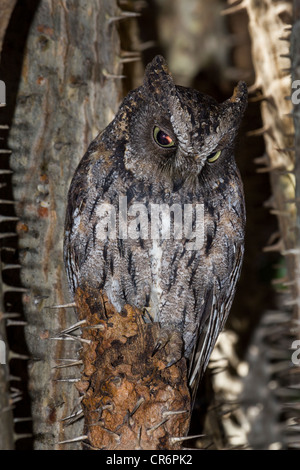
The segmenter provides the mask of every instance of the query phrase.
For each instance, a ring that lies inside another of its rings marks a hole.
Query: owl
[[[67,275],[71,292],[87,283],[104,291],[118,312],[126,303],[147,312],[146,318],[161,325],[161,331],[156,350],[177,336],[181,338],[182,349],[170,359],[169,367],[182,356],[186,358],[189,369],[189,383],[192,389],[205,372],[212,350],[230,310],[241,268],[244,249],[245,209],[242,181],[233,154],[234,142],[247,102],[247,88],[244,82],[239,82],[231,98],[220,104],[210,97],[198,91],[175,84],[163,57],[157,55],[146,68],[143,84],[128,94],[122,103],[114,120],[90,144],[75,173],[69,189],[65,227],[64,252]]]

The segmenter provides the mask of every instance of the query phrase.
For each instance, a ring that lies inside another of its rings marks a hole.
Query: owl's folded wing
[[[221,292],[217,292],[217,279],[215,279],[213,288],[207,292],[203,310],[198,331],[198,337],[190,363],[189,368],[189,385],[192,397],[192,403],[194,402],[199,382],[202,378],[208,364],[211,354],[219,335],[223,328],[227,319],[233,300],[236,288],[236,284],[240,274],[244,250],[243,246],[237,246],[235,252],[235,258],[232,270],[226,284],[227,289],[223,288]]]

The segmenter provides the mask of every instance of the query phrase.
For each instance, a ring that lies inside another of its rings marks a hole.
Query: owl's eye
[[[171,137],[165,132],[157,126],[156,125],[153,132],[153,136],[156,143],[160,146],[164,148],[169,148],[175,146],[175,143]]]
[[[208,156],[207,159],[208,162],[211,163],[215,162],[219,157],[221,153],[221,150],[218,151],[213,153]]]

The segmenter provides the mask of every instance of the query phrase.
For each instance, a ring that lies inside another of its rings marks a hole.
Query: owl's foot
[[[153,319],[151,313],[151,308],[149,307],[144,307],[142,311],[143,315],[144,322],[147,323],[153,322]]]
[[[181,332],[175,328],[162,327],[159,334],[155,347],[152,353],[152,358],[156,354],[159,349],[165,348],[167,344],[169,352],[167,356],[167,363],[166,368],[171,366],[177,362],[182,358],[182,345],[183,345]]]

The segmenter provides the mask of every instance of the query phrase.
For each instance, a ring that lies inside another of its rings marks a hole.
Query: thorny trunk
[[[253,419],[251,438],[254,444],[267,447],[277,438],[282,448],[296,448],[300,445],[296,426],[299,415],[297,405],[293,406],[292,402],[297,397],[298,369],[291,360],[293,340],[299,336],[299,257],[299,229],[297,211],[297,196],[299,179],[297,157],[297,142],[299,131],[299,123],[293,113],[293,106],[291,102],[293,76],[298,61],[299,49],[295,47],[300,38],[297,29],[299,10],[294,2],[273,2],[269,0],[258,2],[250,0],[245,3],[249,18],[249,29],[252,41],[252,55],[256,76],[254,89],[259,90],[262,95],[261,108],[266,154],[256,162],[263,165],[258,171],[269,171],[272,194],[271,204],[269,201],[270,212],[278,217],[278,239],[264,249],[268,251],[275,250],[279,251],[285,264],[284,278],[273,280],[278,290],[277,311],[267,312],[262,320],[261,331],[257,331],[256,336],[259,358],[262,352],[266,359],[264,375],[268,374],[267,387],[271,383],[276,384],[273,393],[270,389],[270,399],[274,404],[273,408],[268,406],[267,401],[263,401],[265,411],[260,414],[260,429],[264,429],[259,443],[253,432],[258,421]],[[285,425],[275,426],[282,420]],[[244,394],[245,399],[251,395]]]
[[[247,11],[252,53],[252,59],[255,72],[255,82],[250,88],[250,100],[261,101],[262,128],[250,133],[254,136],[263,135],[265,144],[265,153],[254,161],[258,165],[257,172],[269,174],[271,191],[271,196],[265,205],[278,219],[278,232],[273,235],[264,250],[266,253],[279,252],[285,273],[273,280],[277,292],[275,309],[269,308],[262,316],[253,334],[244,358],[244,362],[234,359],[236,371],[247,365],[249,372],[240,378],[238,392],[223,394],[223,399],[237,401],[241,404],[233,414],[245,434],[239,443],[254,449],[299,448],[299,439],[297,429],[299,414],[297,403],[293,403],[298,397],[298,369],[291,360],[293,340],[299,337],[299,281],[300,277],[299,250],[299,123],[297,106],[291,104],[292,80],[299,78],[297,66],[299,62],[299,1],[275,2],[268,0],[256,1],[244,0],[228,9],[227,13],[237,14],[242,10]],[[223,423],[229,445],[233,445],[237,442],[230,435],[234,428],[229,426],[229,420],[224,419]],[[215,390],[219,387],[220,382],[219,377],[215,383]]]
[[[25,49],[13,118],[10,124],[8,146],[12,151],[10,166],[14,173],[13,182],[16,215],[20,218],[17,228],[19,239],[18,246],[21,265],[21,282],[26,291],[23,296],[23,307],[27,323],[25,335],[31,358],[29,365],[29,385],[32,407],[33,429],[36,449],[60,448],[58,442],[67,438],[70,431],[62,420],[65,416],[70,415],[78,397],[75,387],[64,380],[78,377],[78,368],[59,369],[55,368],[76,357],[77,341],[50,340],[60,330],[75,322],[73,309],[51,309],[52,305],[68,303],[69,297],[64,273],[62,249],[66,196],[70,180],[79,161],[93,137],[110,122],[119,104],[121,87],[118,77],[122,69],[119,38],[114,18],[122,14],[115,1],[95,1],[73,0],[66,2],[43,0],[36,5]],[[6,46],[13,48],[11,41],[15,41],[15,49],[9,52],[15,57],[22,45],[17,42],[17,21],[22,14],[26,17],[27,2],[19,2],[14,12]],[[10,85],[9,69],[3,64],[2,76],[7,84],[7,95],[11,105],[13,89]],[[72,434],[79,432],[74,424]]]

